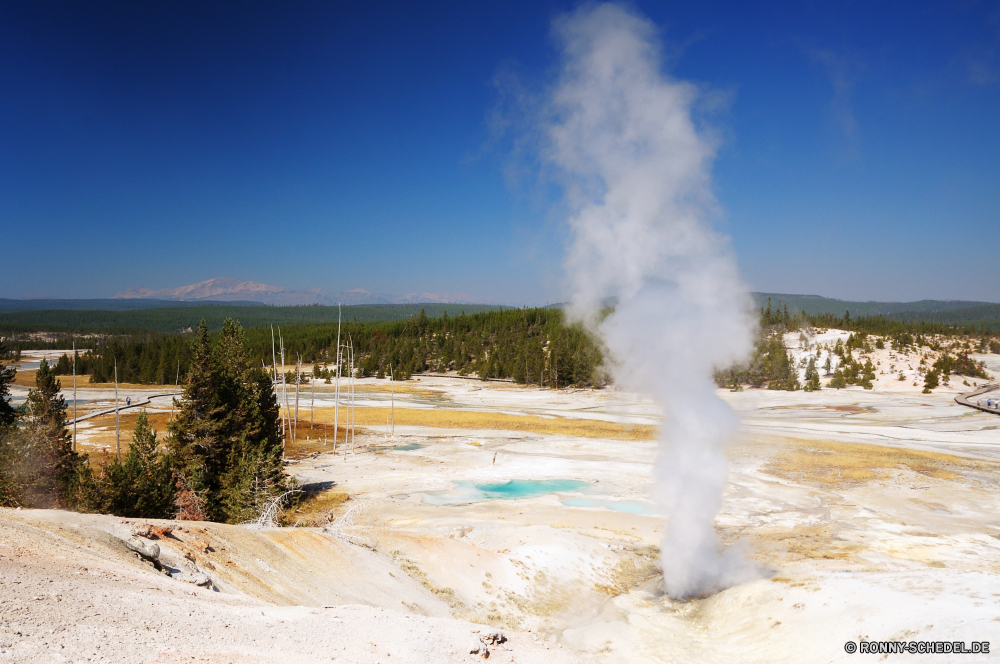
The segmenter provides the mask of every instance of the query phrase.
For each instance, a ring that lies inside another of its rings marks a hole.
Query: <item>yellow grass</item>
[[[427,409],[395,408],[395,425],[400,426],[415,426],[457,429],[482,429],[512,431],[622,440],[646,440],[656,438],[656,426],[638,424],[621,424],[607,421],[575,419],[556,417],[550,418],[528,415],[514,415],[496,412],[441,409]],[[361,426],[385,426],[391,409],[380,407],[356,408],[355,413],[356,423]],[[334,415],[333,408],[316,408],[316,426],[320,426],[324,421],[332,424]],[[346,414],[342,408],[341,423]]]
[[[293,440],[286,440],[284,457],[295,459],[301,459],[313,453],[331,452],[333,447],[334,431],[332,417],[325,432],[322,419],[317,418],[311,429],[308,414],[301,418],[301,412],[297,430],[297,438]],[[347,431],[342,416],[338,429],[338,448],[343,449]]]
[[[145,390],[156,391],[156,393],[164,393],[179,392],[183,390],[183,385],[175,387],[173,384],[167,385],[150,384],[118,383],[119,392],[126,390]],[[78,376],[78,388],[97,389],[108,389],[113,392],[115,388],[115,382],[105,383],[89,383],[89,376]],[[61,376],[62,383],[64,391],[72,387],[72,376]],[[124,399],[124,393],[120,397]]]
[[[826,525],[799,525],[792,528],[757,528],[749,537],[756,545],[759,555],[786,560],[851,560],[861,549],[859,544],[842,540],[834,536],[832,529]],[[781,581],[784,577],[773,577],[773,581]]]
[[[437,391],[425,388],[409,383],[397,382],[391,385],[389,381],[378,384],[355,385],[355,392],[364,393],[401,393],[429,395],[436,395],[441,393]]]
[[[79,452],[94,454],[96,460],[103,454],[116,454],[115,419],[114,412],[83,421],[78,431]],[[295,441],[287,440],[285,454],[286,458],[302,458],[314,452],[327,452],[332,448],[333,432],[332,421],[327,429],[328,443],[323,441],[324,434],[322,421],[318,419],[315,425],[311,430],[308,418],[300,418],[298,425],[298,437]],[[120,412],[121,447],[123,456],[128,450],[132,440],[132,435],[140,410],[135,408]],[[158,442],[162,445],[167,435],[167,425],[170,418],[170,412],[148,412],[150,424],[156,433]],[[346,430],[342,422],[339,428],[339,441],[342,446],[346,435]],[[70,433],[73,425],[68,425]]]
[[[93,418],[84,422],[89,426],[83,427],[83,422],[78,429],[78,448],[80,452],[94,454],[99,457],[102,453],[112,454],[116,453],[115,414],[111,413]],[[123,456],[127,452],[131,444],[133,431],[139,414],[139,409],[130,409],[120,413],[121,448]],[[170,417],[169,413],[152,412],[148,414],[150,424],[156,433],[158,443],[162,445],[167,433],[167,423]],[[72,425],[68,425],[68,429],[72,434]]]
[[[651,546],[633,550],[622,557],[614,568],[604,573],[601,581],[595,584],[595,589],[610,596],[617,596],[625,593],[637,585],[656,576],[660,571],[657,561],[659,557],[659,548]]]
[[[286,515],[286,520],[299,526],[322,526],[332,521],[338,510],[350,498],[346,492],[331,489],[309,496]]]
[[[90,383],[90,375],[78,375],[77,380],[77,389],[107,389],[113,392],[115,387],[115,383]],[[35,387],[36,369],[24,370],[19,369],[15,376],[14,384],[25,387]],[[118,383],[119,393],[123,390],[153,390],[160,389],[164,392],[171,392],[175,389],[173,385],[166,386],[128,383]],[[57,379],[60,383],[65,396],[71,396],[73,381],[72,375],[58,375]],[[120,396],[124,400],[125,394]]]
[[[888,447],[866,444],[808,441],[799,440],[794,442],[795,447],[784,452],[768,466],[768,471],[779,476],[831,484],[850,482],[864,482],[876,479],[883,471],[907,469],[930,477],[947,480],[961,479],[961,471],[1000,465],[967,459],[945,453]]]
[[[35,377],[37,370],[21,370],[19,369],[16,374],[13,384],[26,387],[35,387]]]
[[[390,393],[390,392],[411,394],[436,395],[441,393],[435,390],[426,388],[412,381],[398,381],[394,383],[387,380],[376,383],[356,384],[354,390],[358,393]],[[334,392],[336,378],[331,376],[331,382],[326,384],[325,379],[319,379],[314,387],[317,394],[328,394]],[[301,394],[306,395],[311,393],[313,386],[309,383],[304,383],[301,387]],[[341,385],[342,393],[346,391],[347,380],[344,376]],[[286,389],[294,396],[294,384],[287,384]],[[294,374],[294,366],[287,369]],[[281,389],[279,375],[278,392]]]

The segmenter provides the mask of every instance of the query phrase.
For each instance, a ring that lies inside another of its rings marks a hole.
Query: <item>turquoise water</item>
[[[656,510],[655,506],[645,503],[633,501],[611,501],[583,498],[568,498],[561,501],[563,505],[575,507],[603,507],[614,511],[633,514],[655,514]]]
[[[388,447],[388,446],[380,447],[376,447],[372,448],[378,451],[382,452],[389,451],[411,451],[423,448],[426,445],[415,443],[410,444],[397,446]]]
[[[573,480],[510,480],[505,482],[489,482],[483,483],[467,481],[455,481],[455,488],[450,491],[428,493],[422,494],[424,502],[437,505],[457,504],[495,500],[505,500],[537,497],[543,495],[556,493],[581,491],[589,484],[585,481]]]
[[[588,484],[587,482],[575,480],[510,480],[506,482],[484,483],[468,483],[458,482],[457,484],[470,484],[491,499],[505,499],[530,498],[552,493],[578,491]]]

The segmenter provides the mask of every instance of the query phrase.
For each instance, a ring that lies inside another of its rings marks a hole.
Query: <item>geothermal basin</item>
[[[661,592],[657,547],[668,521],[652,498],[657,426],[665,414],[647,399],[613,390],[551,390],[442,377],[422,377],[393,387],[372,378],[358,382],[356,440],[332,450],[332,389],[318,383],[312,424],[309,391],[302,394],[298,441],[288,449],[288,467],[312,496],[289,515],[293,525],[271,531],[198,523],[214,551],[198,555],[217,590],[194,590],[204,625],[233,622],[232,607],[261,606],[274,631],[297,635],[280,648],[306,661],[328,661],[325,649],[313,648],[301,607],[341,607],[338,621],[362,620],[349,611],[379,611],[379,624],[413,625],[412,620],[445,621],[459,629],[504,628],[514,639],[509,661],[682,662],[828,662],[843,659],[847,640],[1000,641],[1000,418],[956,405],[960,383],[929,395],[885,380],[869,391],[858,388],[814,392],[718,391],[742,415],[743,431],[729,449],[730,479],[716,526],[719,537],[759,565],[759,578],[707,597],[677,602]],[[68,521],[81,520],[77,533],[112,533],[125,527],[119,518],[3,509],[0,513],[0,548],[66,531]],[[103,591],[114,604],[116,594],[146,599],[180,587],[177,582],[157,577],[164,590],[141,591],[145,570]],[[96,452],[108,443],[108,420],[103,416],[80,423],[80,448]],[[403,647],[390,661],[475,661],[458,644],[436,659]],[[221,655],[238,651],[222,626],[204,633],[205,644]],[[348,629],[336,645],[344,661],[370,661]],[[169,398],[151,404],[154,422],[169,418]],[[41,640],[18,638],[20,652],[46,652]],[[164,615],[189,611],[184,594]],[[3,589],[11,587],[10,559],[4,556]],[[125,614],[121,638],[127,641],[136,628]],[[121,413],[125,430],[135,421],[133,410]],[[97,401],[107,396],[92,388],[82,397]],[[266,642],[254,660],[268,662]],[[67,556],[55,548],[36,555]],[[10,613],[6,625],[21,624]]]

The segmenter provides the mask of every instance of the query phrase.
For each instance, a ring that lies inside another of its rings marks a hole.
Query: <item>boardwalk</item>
[[[105,409],[91,412],[73,419],[74,418],[67,419],[67,424],[72,424],[103,415],[115,413],[117,409],[120,412],[125,410],[150,404],[152,399],[170,396],[181,396],[183,392],[172,392],[168,393],[148,395],[143,401],[136,401],[128,405],[121,403],[116,407],[112,407]]]
[[[979,397],[993,391],[1000,390],[1000,385],[996,384],[989,384],[971,392],[957,396],[954,400],[959,404],[983,411],[984,412],[1000,415],[1000,408],[990,408],[985,405],[985,399],[979,399]],[[1000,400],[1000,392],[994,397]]]

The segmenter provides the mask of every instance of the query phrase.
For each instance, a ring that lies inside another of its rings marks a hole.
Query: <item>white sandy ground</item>
[[[256,531],[234,526],[192,524],[159,543],[178,571],[172,579],[133,557],[120,542],[133,528],[120,518],[39,511],[0,510],[0,661],[423,662],[475,661],[466,646],[474,631],[503,626],[511,642],[492,651],[491,661],[544,662],[833,662],[873,656],[844,653],[845,640],[987,640],[1000,650],[1000,459],[1000,418],[954,404],[962,378],[926,396],[911,384],[880,376],[873,391],[856,388],[791,393],[756,390],[718,392],[743,416],[744,432],[730,450],[731,476],[717,526],[723,540],[737,543],[762,569],[758,579],[704,599],[676,603],[659,592],[654,549],[666,524],[650,497],[656,443],[500,431],[397,427],[395,442],[377,427],[358,437],[363,444],[424,444],[422,449],[310,456],[288,466],[299,479],[349,493],[356,527],[333,535],[312,527]],[[395,395],[396,406],[480,410],[632,423],[658,423],[663,413],[650,400],[609,390],[554,391],[426,376]],[[871,444],[950,453],[978,463],[951,477],[892,467],[865,481],[826,481],[774,471],[777,461],[812,441]],[[583,489],[525,499],[462,503],[455,481],[505,481],[509,479],[574,479],[589,482]],[[181,581],[196,568],[211,577],[219,591],[204,590]],[[359,393],[359,404],[387,405],[388,391]],[[949,655],[897,655],[911,661],[949,661]],[[430,504],[427,492],[455,497],[459,504]],[[328,386],[318,387],[317,406],[332,403]],[[563,505],[570,498],[588,499],[590,508]],[[639,514],[612,511],[626,500]],[[990,656],[964,655],[962,661],[987,661]],[[985,356],[994,372],[1000,356]],[[94,390],[90,398],[107,398],[107,390]]]
[[[379,555],[308,531],[285,537],[281,531],[258,533],[239,527],[204,524],[204,532],[190,529],[158,542],[164,551],[195,553],[196,564],[213,576],[221,591],[208,590],[159,574],[124,548],[119,538],[127,538],[132,529],[118,518],[52,512],[3,510],[0,523],[0,661],[33,662],[377,662],[470,662],[469,640],[490,629],[449,618],[447,606]],[[503,662],[572,662],[578,660],[563,647],[538,641],[528,634],[510,633],[507,642],[491,649],[492,659]],[[410,600],[431,616],[408,611],[400,604]],[[189,544],[197,538],[212,546],[207,554]]]

